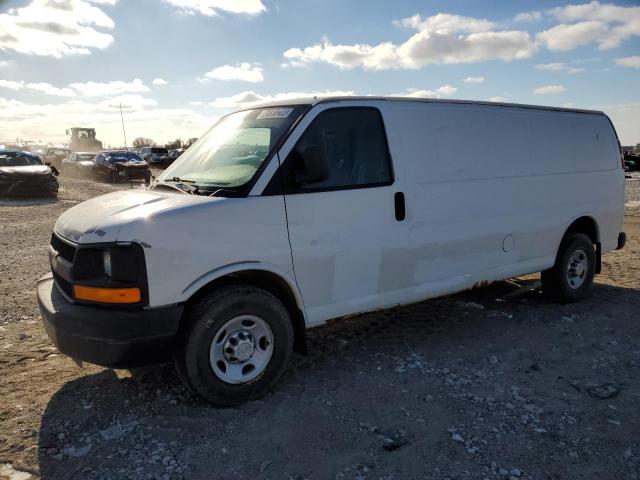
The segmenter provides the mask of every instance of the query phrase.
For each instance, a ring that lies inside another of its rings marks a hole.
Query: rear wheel
[[[215,405],[230,406],[261,397],[273,387],[286,370],[293,346],[293,329],[289,314],[280,301],[268,292],[252,286],[229,286],[216,290],[196,303],[189,313],[181,333],[174,357],[179,376],[191,391],[196,393]]]
[[[593,280],[596,263],[594,245],[589,237],[581,233],[576,233],[563,240],[554,265],[551,269],[542,272],[542,282],[543,292],[548,299],[565,303],[577,301],[584,297]]]

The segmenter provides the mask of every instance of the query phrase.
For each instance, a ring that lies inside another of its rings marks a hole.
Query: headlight
[[[139,305],[146,301],[147,282],[144,252],[140,245],[134,244],[130,245],[115,245],[107,247],[94,247],[78,248],[73,264],[72,277],[74,299],[94,303]]]

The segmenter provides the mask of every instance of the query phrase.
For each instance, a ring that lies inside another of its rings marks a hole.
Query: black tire
[[[188,312],[180,332],[174,354],[174,359],[178,375],[190,391],[194,392],[216,406],[231,406],[261,397],[271,389],[285,372],[292,352],[294,335],[291,319],[286,309],[278,299],[269,293],[257,287],[240,285],[219,288],[197,302]],[[268,324],[273,336],[273,343],[271,357],[259,376],[245,383],[227,383],[214,372],[210,359],[210,350],[214,341],[220,337],[220,330],[228,321],[242,315],[257,315]]]
[[[554,266],[550,269],[543,272],[541,277],[543,292],[546,298],[553,301],[564,303],[570,303],[582,299],[591,285],[595,274],[596,258],[594,245],[589,237],[581,233],[574,233],[565,238],[560,247]],[[569,263],[574,253],[578,255],[583,252],[588,266],[576,279],[578,284],[572,285],[568,273],[571,267]]]

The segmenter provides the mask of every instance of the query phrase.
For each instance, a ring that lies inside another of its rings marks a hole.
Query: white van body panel
[[[160,212],[147,218],[142,218],[123,226],[118,239],[141,239],[150,246],[145,251],[149,289],[149,302],[151,307],[179,303],[187,300],[199,287],[223,275],[226,267],[242,265],[277,273],[285,279],[292,270],[292,264],[282,197],[215,198],[191,195],[187,198],[203,198],[207,201],[193,205],[186,209],[176,209]],[[226,268],[230,273],[234,268]],[[182,197],[187,195],[175,194]]]
[[[620,168],[617,142],[608,119],[602,115],[481,105],[407,102],[394,102],[386,119],[388,129],[395,132],[400,141],[393,145],[395,162],[406,164],[408,179],[407,206],[413,283],[421,295],[430,290],[429,283],[439,293],[438,283],[459,280],[464,289],[479,280],[491,280],[547,269],[553,265],[561,238],[572,221],[582,216],[591,216],[599,227],[603,252],[615,249],[622,224],[622,197],[624,177]]]
[[[308,324],[312,325],[356,312],[362,312],[403,303],[403,289],[409,286],[406,261],[408,240],[406,223],[395,221],[394,204],[394,192],[403,191],[402,164],[393,165],[394,180],[392,185],[372,188],[362,188],[287,195],[286,200],[290,240],[297,284],[304,300]],[[362,102],[346,102],[337,105],[329,103],[316,106],[304,118],[280,150],[280,162],[287,157],[300,137],[315,118],[327,109],[363,106]],[[367,104],[383,110],[386,106],[386,102],[378,101]]]
[[[112,193],[91,199],[66,211],[57,221],[54,229],[62,237],[77,243],[139,243],[144,248],[149,290],[149,307],[154,308],[184,302],[201,287],[219,277],[236,271],[250,269],[265,270],[276,274],[289,283],[302,308],[301,299],[292,276],[292,264],[282,196],[264,197],[228,198],[188,195],[179,192],[131,190]]]
[[[603,253],[616,248],[623,221],[624,177],[620,164],[617,140],[609,119],[601,113],[459,102],[421,102],[366,99],[323,102],[309,112],[279,152],[281,164],[309,124],[322,110],[339,107],[366,106],[378,108],[383,115],[395,176],[393,186],[318,193],[287,195],[289,230],[295,273],[311,326],[328,319],[413,302],[470,288],[478,282],[497,280],[548,269],[553,265],[562,237],[574,220],[584,216],[594,219]],[[406,196],[407,220],[385,224],[381,219],[393,218],[393,201],[388,192],[403,191]]]

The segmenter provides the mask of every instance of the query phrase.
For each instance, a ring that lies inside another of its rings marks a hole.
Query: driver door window
[[[292,157],[310,147],[322,147],[329,165],[329,176],[325,181],[299,186],[298,193],[306,192],[358,188],[390,185],[393,180],[389,151],[381,115],[376,108],[337,108],[322,112],[314,120],[297,143]],[[290,162],[295,170],[295,158]]]

